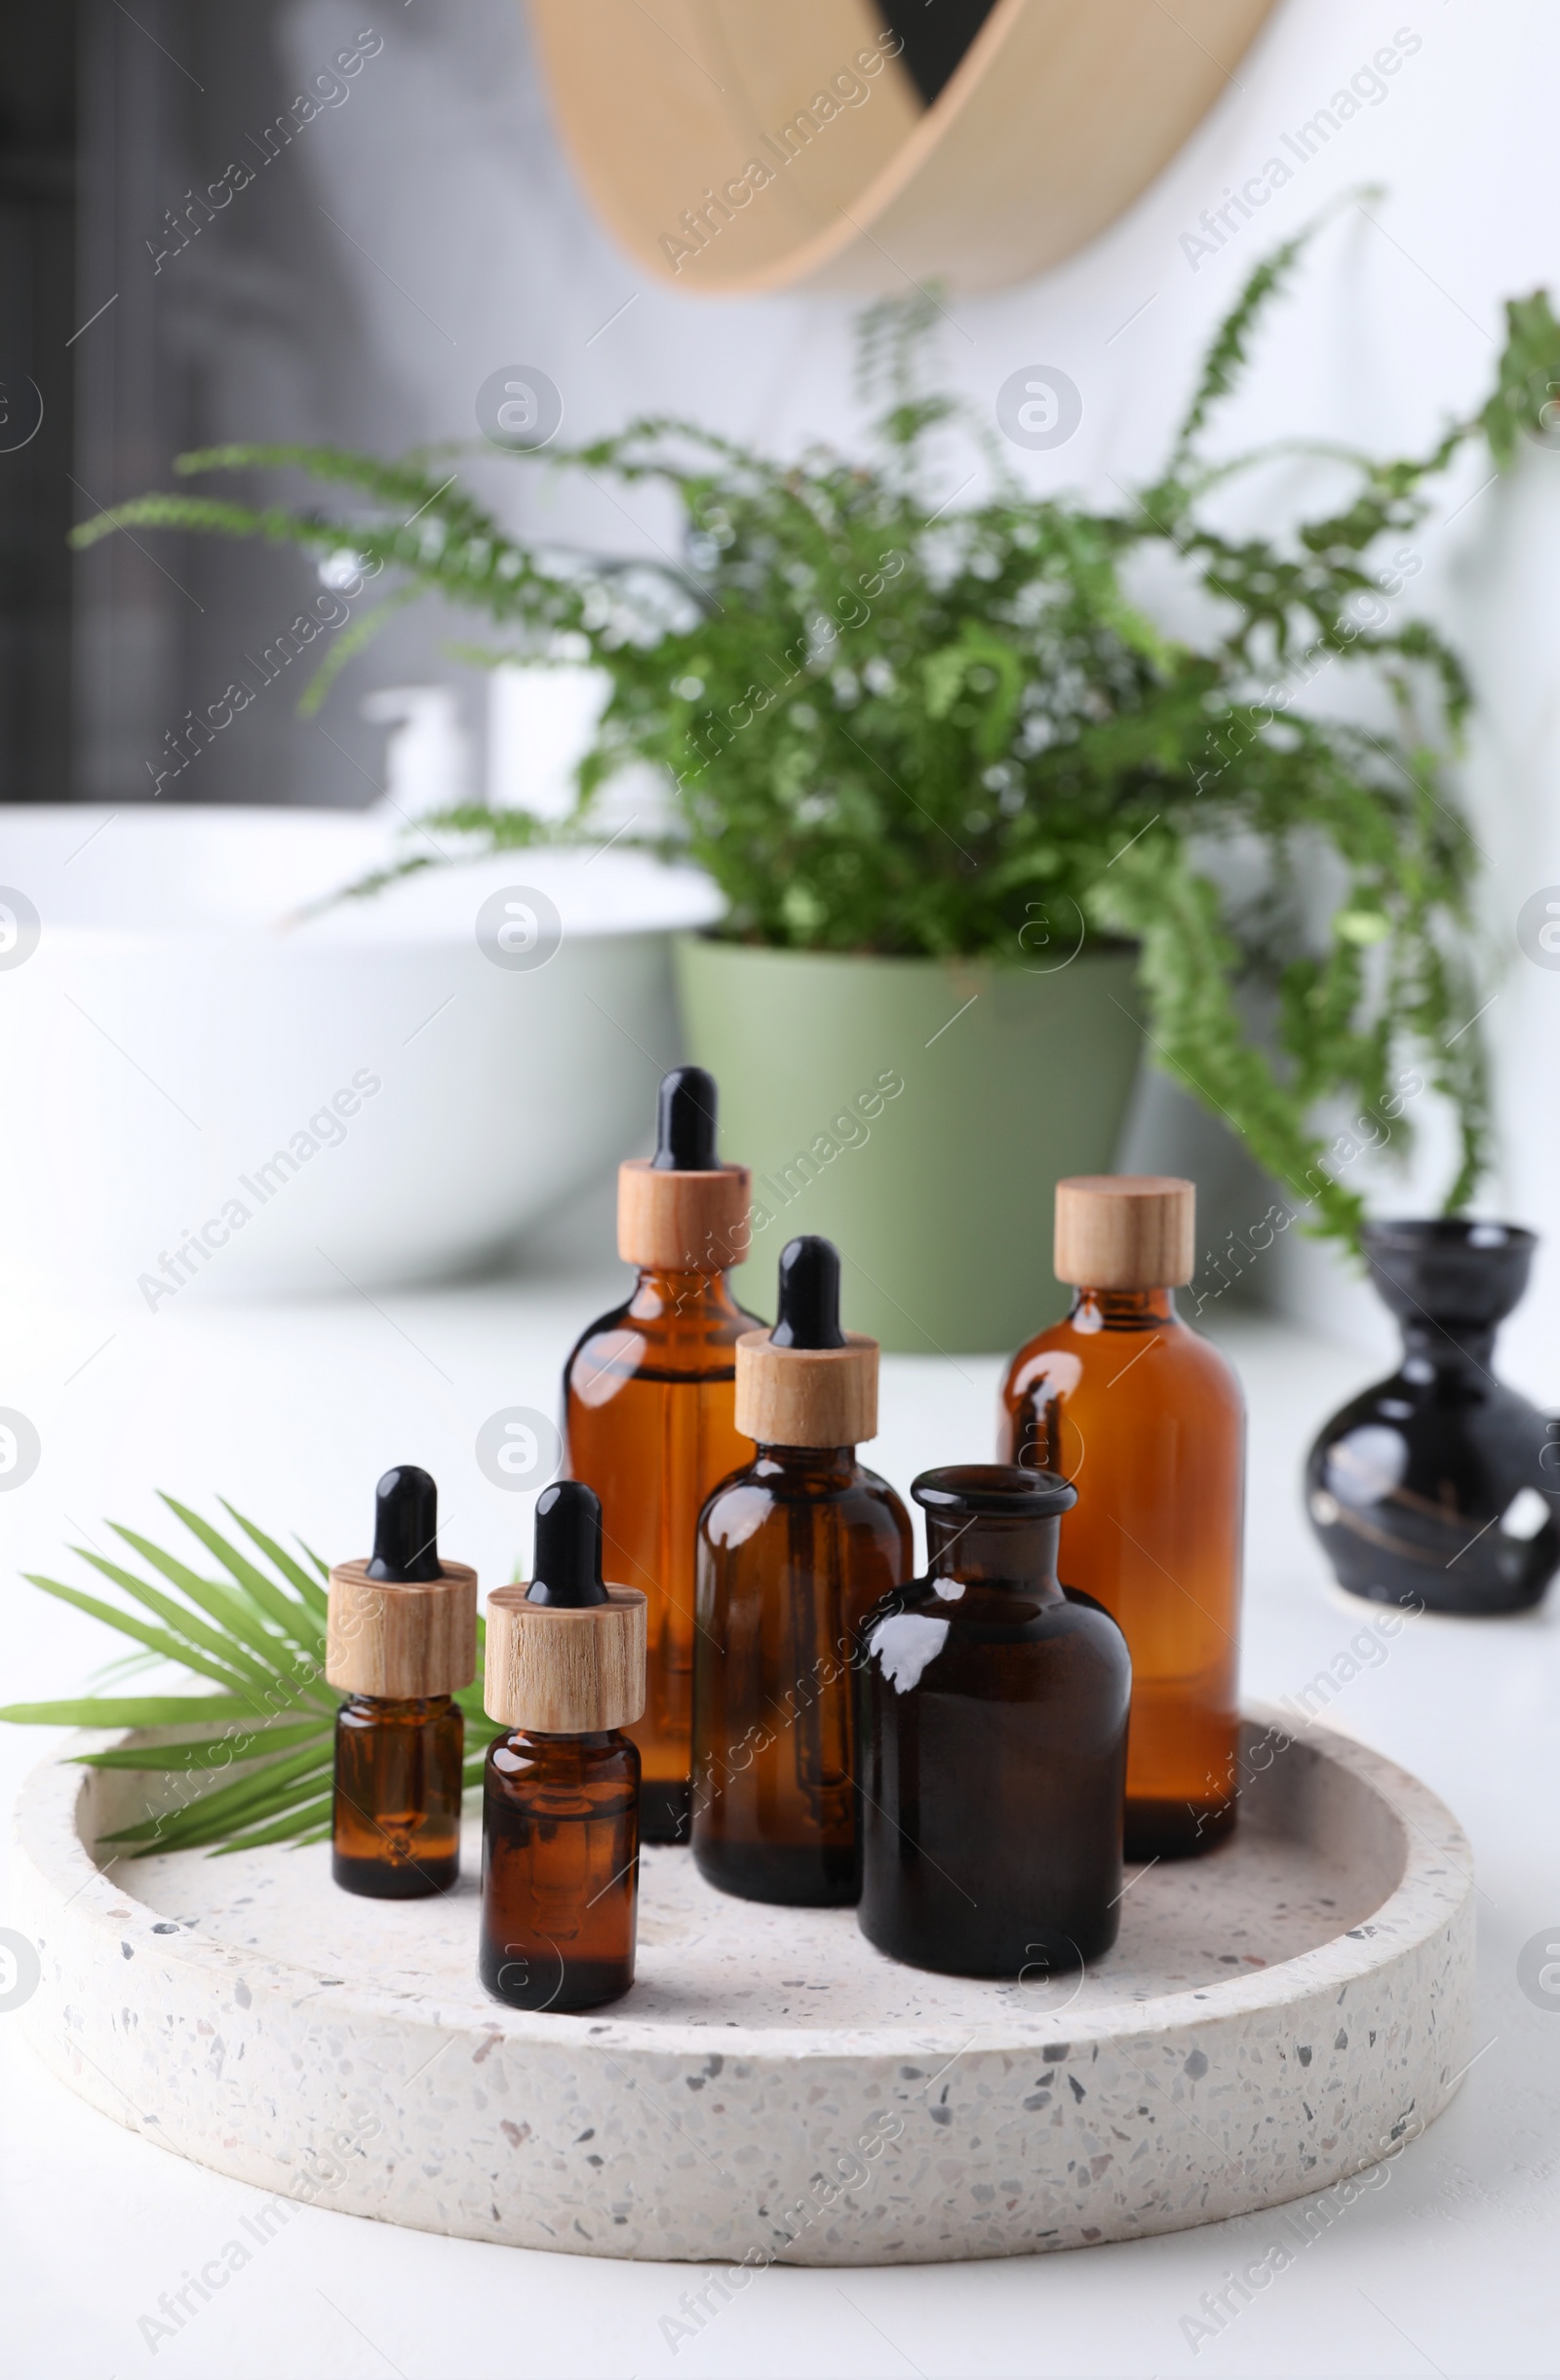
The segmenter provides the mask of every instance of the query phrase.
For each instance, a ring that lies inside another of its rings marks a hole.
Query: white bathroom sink
[[[668,937],[718,916],[721,899],[704,877],[618,849],[526,852],[423,873],[373,898],[299,915],[407,846],[376,815],[254,808],[38,806],[0,807],[0,1087],[9,1127],[0,1183],[0,1278],[127,1297],[154,1312],[175,1299],[370,1288],[425,1281],[470,1268],[646,1137],[658,1074],[678,1056]]]

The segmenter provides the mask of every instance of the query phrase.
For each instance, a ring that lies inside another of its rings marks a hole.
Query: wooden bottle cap
[[[531,1602],[524,1583],[499,1587],[488,1597],[486,1624],[485,1710],[498,1724],[530,1732],[570,1736],[622,1728],[642,1717],[646,1694],[646,1597],[637,1589],[608,1584],[606,1602],[580,1606]]]
[[[657,1144],[654,1160],[629,1160],[619,1170],[618,1247],[624,1262],[657,1270],[720,1272],[747,1258],[750,1242],[751,1175],[746,1167],[719,1163],[717,1122],[719,1096],[715,1080],[702,1067],[679,1066],[663,1076],[658,1095]]]
[[[472,1683],[476,1670],[477,1572],[458,1563],[444,1563],[436,1580],[396,1583],[370,1579],[366,1557],[332,1569],[329,1580],[326,1674],[329,1684],[344,1692],[393,1699],[420,1698],[453,1693]]]
[[[625,1160],[619,1171],[617,1237],[619,1255],[627,1264],[661,1270],[723,1270],[746,1260],[750,1246],[751,1172],[746,1166],[723,1164],[706,1172],[658,1169],[647,1159]]]
[[[1191,1182],[1174,1177],[1108,1175],[1067,1178],[1057,1183],[1055,1198],[1054,1270],[1059,1280],[1079,1287],[1129,1290],[1178,1286],[1190,1281],[1195,1269],[1195,1188]]]
[[[877,1435],[879,1345],[870,1337],[848,1333],[844,1346],[819,1348],[775,1346],[769,1331],[754,1331],[738,1339],[735,1351],[735,1427],[759,1444],[820,1448],[857,1445]]]

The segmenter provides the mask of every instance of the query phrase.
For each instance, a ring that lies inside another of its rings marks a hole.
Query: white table
[[[778,2375],[1243,2374],[1553,2374],[1560,2366],[1560,2020],[1518,1991],[1518,1950],[1560,1917],[1560,1633],[1552,1614],[1482,1625],[1418,1619],[1336,1695],[1327,1716],[1421,1775],[1460,1815],[1475,1844],[1480,1880],[1481,2051],[1452,2110],[1308,2244],[1299,2205],[1171,2237],[1040,2259],[838,2274],[774,2267],[731,2302],[689,2312],[702,2270],[513,2251],[367,2224],[312,2205],[261,2220],[262,2195],[162,2151],[93,2112],[38,2068],[14,2022],[0,2018],[0,2249],[8,2369],[42,2380],[163,2370],[222,2380],[498,2379],[500,2375]],[[116,1650],[96,1625],[19,1581],[19,1569],[86,1580],[62,1545],[106,1538],[104,1514],[169,1541],[155,1485],[214,1512],[218,1490],[271,1530],[296,1529],[331,1559],[365,1548],[374,1478],[395,1460],[424,1463],[442,1482],[444,1548],[497,1583],[528,1548],[531,1499],[489,1487],[472,1456],[479,1424],[504,1405],[555,1409],[559,1370],[576,1328],[612,1300],[619,1274],[572,1256],[544,1274],[427,1294],[259,1310],[178,1305],[159,1312],[12,1310],[0,1353],[0,1403],[28,1413],[44,1440],[36,1476],[0,1502],[0,1699],[75,1692]],[[1354,1352],[1232,1315],[1218,1326],[1246,1382],[1253,1416],[1245,1691],[1268,1700],[1294,1697],[1343,1655],[1369,1616],[1335,1595],[1300,1515],[1296,1473],[1308,1433],[1370,1369]],[[894,1359],[884,1362],[883,1428],[872,1460],[903,1489],[922,1466],[989,1456],[998,1359]],[[142,2332],[140,2320],[235,2240],[250,2258],[172,2339]],[[1294,2260],[1210,2337],[1204,2300],[1278,2241]],[[0,1788],[8,1794],[54,1740],[41,1731],[0,1730]]]

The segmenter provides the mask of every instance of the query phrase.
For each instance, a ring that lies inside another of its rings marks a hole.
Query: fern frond
[[[1244,285],[1233,307],[1219,326],[1206,354],[1192,398],[1176,433],[1167,478],[1174,478],[1190,452],[1214,407],[1232,390],[1249,360],[1251,336],[1267,307],[1287,282],[1306,251],[1329,220],[1345,208],[1383,195],[1375,185],[1364,185],[1336,194],[1291,238],[1258,263]]]

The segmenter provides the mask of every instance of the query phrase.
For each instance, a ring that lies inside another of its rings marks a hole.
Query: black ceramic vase
[[[1363,1237],[1373,1282],[1401,1326],[1405,1355],[1398,1371],[1346,1404],[1324,1427],[1308,1455],[1306,1479],[1308,1515],[1341,1585],[1375,1602],[1469,1617],[1513,1613],[1536,1605],[1560,1563],[1560,1426],[1496,1379],[1491,1368],[1496,1331],[1525,1291],[1536,1241],[1528,1230],[1495,1224],[1445,1219],[1370,1224]]]

